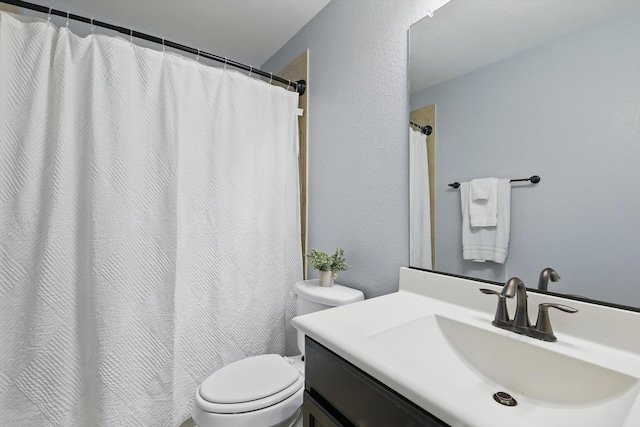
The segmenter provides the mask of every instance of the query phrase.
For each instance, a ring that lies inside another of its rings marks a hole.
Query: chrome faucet
[[[527,292],[526,287],[522,281],[516,277],[512,277],[505,284],[501,292],[499,292],[489,289],[480,289],[481,293],[497,295],[498,301],[495,317],[491,324],[497,327],[534,338],[546,341],[554,342],[558,340],[553,333],[548,313],[548,308],[552,307],[570,313],[574,313],[579,310],[561,304],[545,303],[539,304],[538,317],[535,327],[531,325],[528,314]],[[506,303],[506,298],[512,298],[516,296],[516,312],[513,320],[510,319]]]
[[[557,283],[561,278],[558,274],[553,268],[547,267],[541,271],[539,277],[538,286],[538,290],[547,291],[549,279],[550,280]]]

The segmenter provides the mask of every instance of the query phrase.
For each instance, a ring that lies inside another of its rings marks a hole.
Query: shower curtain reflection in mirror
[[[432,265],[430,198],[429,181],[429,174],[427,150],[427,136],[420,132],[416,131],[410,127],[409,131],[410,135],[410,206],[410,265],[431,269]]]

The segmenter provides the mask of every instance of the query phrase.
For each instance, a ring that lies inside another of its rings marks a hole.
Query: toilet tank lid
[[[361,291],[337,284],[330,287],[320,287],[318,279],[300,281],[295,284],[295,291],[298,296],[320,304],[331,306],[340,306],[364,300],[364,295]]]

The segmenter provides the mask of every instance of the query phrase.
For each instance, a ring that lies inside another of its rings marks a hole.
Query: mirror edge
[[[634,307],[600,300],[596,300],[580,296],[567,294],[558,293],[550,291],[544,291],[533,288],[527,287],[527,292],[531,292],[543,295],[547,295],[560,298],[587,303],[618,309],[640,313],[640,307]],[[463,279],[483,283],[500,286],[504,286],[504,283],[497,282],[489,280],[461,275],[418,267],[409,266],[407,268],[420,271],[428,272],[445,276]]]

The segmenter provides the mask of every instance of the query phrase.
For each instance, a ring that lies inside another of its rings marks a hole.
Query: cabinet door
[[[303,413],[304,427],[343,427],[343,424],[340,423],[313,398],[306,390],[304,394]]]
[[[310,398],[336,421],[328,426],[338,425],[349,427],[449,427],[445,423],[339,356],[307,336],[305,346],[305,399]],[[307,423],[306,427],[313,426]]]

